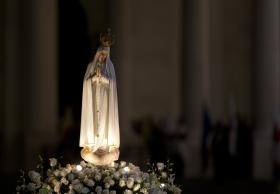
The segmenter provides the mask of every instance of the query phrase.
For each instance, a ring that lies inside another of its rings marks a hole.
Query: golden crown
[[[102,46],[107,47],[109,47],[114,43],[113,36],[111,33],[111,29],[108,29],[106,33],[100,33],[99,40]]]

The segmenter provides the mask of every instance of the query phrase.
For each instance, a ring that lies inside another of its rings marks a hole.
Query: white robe
[[[114,68],[109,56],[107,58],[105,64],[97,64],[97,57],[95,56],[94,60],[89,64],[86,72],[83,84],[82,111],[81,119],[80,142],[80,147],[90,147],[93,153],[94,152],[99,149],[109,151],[114,148],[119,148],[120,143],[119,130],[118,107],[117,93],[115,73]],[[95,70],[98,65],[101,70],[101,78],[94,74]],[[98,49],[97,53],[98,52],[105,47]],[[106,47],[104,48],[108,50],[110,48]]]

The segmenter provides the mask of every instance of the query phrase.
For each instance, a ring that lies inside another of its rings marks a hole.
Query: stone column
[[[113,2],[114,6],[113,5],[112,13],[113,27],[114,33],[116,33],[116,44],[112,48],[113,57],[115,60],[114,62],[117,76],[119,108],[120,125],[121,141],[121,148],[124,148],[126,145],[131,144],[134,138],[132,138],[131,124],[132,106],[132,81],[133,74],[132,70],[133,66],[132,55],[133,54],[131,30],[132,19],[131,12],[131,1],[127,0],[122,0],[117,2]]]
[[[209,43],[209,2],[206,0],[195,0],[191,1],[184,1],[184,23],[183,57],[183,96],[184,110],[187,120],[187,124],[189,129],[188,140],[188,144],[185,152],[186,154],[186,175],[189,177],[196,177],[200,175],[201,161],[200,153],[202,133],[202,109],[204,102],[206,105],[209,101],[210,92],[209,88],[210,84]]]
[[[253,175],[255,179],[271,179],[273,174],[272,171],[272,157],[273,159],[272,150],[272,136],[273,126],[276,119],[277,112],[279,112],[279,102],[280,98],[279,94],[280,74],[279,66],[280,64],[280,60],[279,56],[280,52],[279,35],[280,35],[279,24],[279,0],[266,0],[268,1],[258,0],[256,13],[257,17],[256,29],[257,33],[256,38],[256,56],[255,93],[256,99],[255,103],[256,111],[255,109],[256,129],[254,139],[254,156]]]
[[[5,96],[5,87],[4,80],[5,82],[4,75],[4,65],[5,59],[4,61],[5,45],[5,30],[1,30],[0,33],[0,93],[2,93],[2,95],[0,97],[0,108],[1,106],[0,115],[0,154],[1,152],[0,157],[3,157],[3,155],[2,155],[4,151],[3,146],[4,148],[4,127],[5,103],[4,104]],[[1,29],[5,29],[5,1],[0,1],[0,27]]]
[[[135,150],[139,149],[133,146],[146,146],[141,142],[145,137],[138,137],[131,127],[132,119],[141,119],[144,117],[155,119],[166,117],[173,119],[177,119],[180,114],[181,104],[180,100],[181,96],[181,73],[180,69],[181,63],[181,0],[163,2],[158,0],[154,1],[145,0],[139,1],[122,0],[117,2],[112,6],[113,10],[113,22],[117,37],[116,45],[112,48],[114,51],[116,71],[119,76],[117,78],[119,84],[118,86],[120,109],[121,133],[121,149],[125,149],[124,155],[130,153],[129,155],[135,154]],[[143,160],[139,153],[136,157]]]
[[[5,19],[6,28],[5,34],[4,79],[4,116],[4,147],[5,169],[9,172],[18,170],[19,168],[34,167],[38,158],[38,154],[42,153],[44,147],[48,148],[55,145],[57,128],[58,127],[57,118],[57,33],[57,2],[54,0],[45,0],[41,1],[31,0],[26,1],[12,0],[10,1],[6,0]]]
[[[211,66],[210,70],[211,90],[210,108],[211,112],[211,118],[214,122],[219,121],[225,122],[226,118],[227,107],[226,92],[225,90],[226,86],[226,80],[225,76],[226,70],[225,72],[226,67],[224,55],[224,39],[225,35],[223,23],[224,21],[224,9],[225,9],[223,0],[212,0],[210,6],[210,28],[209,32],[210,36],[210,62]]]
[[[46,150],[51,150],[56,145],[58,129],[58,80],[57,75],[58,67],[58,63],[57,26],[58,17],[57,8],[58,4],[56,0],[43,0],[41,1],[33,0],[24,2],[25,19],[22,24],[25,24],[26,31],[23,32],[25,37],[22,41],[23,54],[21,68],[21,77],[22,81],[21,85],[22,99],[22,103],[21,112],[24,123],[22,123],[23,129],[21,130],[26,130],[25,137],[26,147],[25,152],[26,160],[26,164],[34,166],[34,161],[36,162],[38,154]]]
[[[4,64],[3,71],[4,69],[3,86],[3,99],[4,103],[3,110],[4,114],[3,131],[3,148],[4,152],[1,154],[4,159],[2,165],[6,166],[0,170],[10,172],[15,170],[18,159],[17,156],[19,147],[18,146],[18,141],[17,141],[19,129],[19,117],[18,113],[19,97],[19,70],[18,66],[19,60],[19,34],[20,30],[19,19],[19,4],[18,0],[10,0],[12,1],[5,0],[5,11],[4,19],[5,25],[4,37],[5,42],[3,43],[5,52],[3,58],[4,56]]]

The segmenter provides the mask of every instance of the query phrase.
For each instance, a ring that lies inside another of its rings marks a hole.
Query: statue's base
[[[114,149],[109,152],[105,152],[98,150],[96,152],[92,152],[89,148],[86,147],[81,150],[81,157],[86,161],[95,165],[103,166],[105,165],[109,165],[113,162],[117,160],[118,160],[119,156],[119,149],[117,148]]]

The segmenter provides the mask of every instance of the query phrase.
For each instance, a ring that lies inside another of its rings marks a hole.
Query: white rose
[[[149,174],[147,173],[143,173],[143,179],[147,180],[148,178],[149,180]]]
[[[141,187],[140,184],[136,184],[133,188],[133,191],[138,191],[140,188]]]
[[[150,187],[150,183],[144,183],[144,187],[149,188]]]
[[[89,193],[90,190],[86,187],[83,187],[81,193],[85,194]]]
[[[81,161],[80,164],[84,169],[86,166],[86,162],[85,161]]]
[[[95,180],[98,181],[100,181],[102,177],[101,178],[101,174],[97,173],[95,176]]]
[[[173,176],[172,174],[169,178],[168,176],[168,181],[169,183],[173,183],[175,178],[174,174]]]
[[[77,193],[81,193],[83,189],[83,185],[80,183],[75,183],[77,184],[73,184],[73,188]]]
[[[60,173],[59,170],[56,170],[52,173],[57,177],[61,174]]]
[[[148,192],[146,188],[143,188],[139,191],[142,192],[144,194],[148,194]]]
[[[110,184],[109,183],[105,183],[105,188],[108,189],[110,188]]]
[[[120,163],[120,167],[125,167],[126,166],[126,162],[125,161],[121,161]]]
[[[102,192],[102,194],[109,194],[109,190],[108,189],[104,189]]]
[[[166,179],[167,177],[167,173],[166,172],[162,172],[161,174],[162,178]]]
[[[87,175],[91,173],[92,171],[88,168],[83,168],[83,174]]]
[[[60,188],[61,186],[58,182],[56,185],[55,183],[54,190],[57,194],[58,193],[60,192]]]
[[[111,173],[107,170],[105,170],[101,173],[105,176],[109,176],[110,174]]]
[[[124,194],[133,194],[133,192],[132,191],[127,189],[127,190],[124,191]]]
[[[120,187],[124,187],[126,184],[124,179],[120,179],[119,184]]]
[[[157,163],[157,167],[159,171],[163,170],[165,166],[163,163]]]
[[[134,179],[131,177],[129,177],[127,181],[127,184],[126,184],[128,188],[132,188],[134,184]]]
[[[39,173],[35,171],[29,171],[28,175],[31,181],[37,184],[40,184],[41,180],[40,182],[41,177]]]
[[[104,178],[103,181],[105,183],[109,183],[111,179],[112,178],[108,176]]]
[[[154,180],[151,181],[151,186],[152,188],[156,187],[156,181]]]
[[[80,180],[78,179],[76,179],[72,181],[73,186],[75,184],[79,184],[80,182]]]
[[[101,186],[97,186],[95,189],[95,190],[97,193],[101,193],[102,191],[102,187]]]
[[[114,173],[114,178],[118,180],[120,176],[120,172],[118,171]]]
[[[75,191],[73,190],[69,190],[67,194],[75,194]]]
[[[181,189],[177,187],[175,187],[174,192],[174,194],[181,194]]]
[[[137,183],[142,183],[142,181],[143,181],[141,176],[137,176],[135,179]]]
[[[21,190],[21,186],[17,186],[16,189],[16,191],[20,191]]]
[[[113,162],[111,165],[111,167],[113,167],[115,169],[119,167],[119,164],[117,162]]]
[[[71,174],[68,174],[68,180],[70,181],[74,180],[75,176],[73,173],[69,173]]]
[[[72,168],[70,164],[68,164],[67,163],[66,168],[67,173],[70,173],[72,170]]]
[[[61,178],[62,177],[64,177],[68,174],[67,173],[66,169],[62,169],[60,173]]]
[[[58,180],[54,179],[52,179],[51,182],[53,185],[59,184]]]
[[[69,184],[69,190],[73,190],[73,185],[71,184]]]
[[[109,182],[110,186],[114,186],[115,185],[115,181],[111,179]]]
[[[29,183],[27,186],[28,191],[33,192],[35,191],[36,187],[37,186],[33,183]]]
[[[48,159],[50,160],[50,166],[53,167],[57,165],[57,159],[53,158]]]
[[[94,181],[90,179],[86,179],[85,181],[84,179],[84,182],[87,186],[92,187],[96,184],[95,183]]]
[[[68,185],[69,181],[64,177],[61,179],[61,183],[65,184],[63,185]]]

